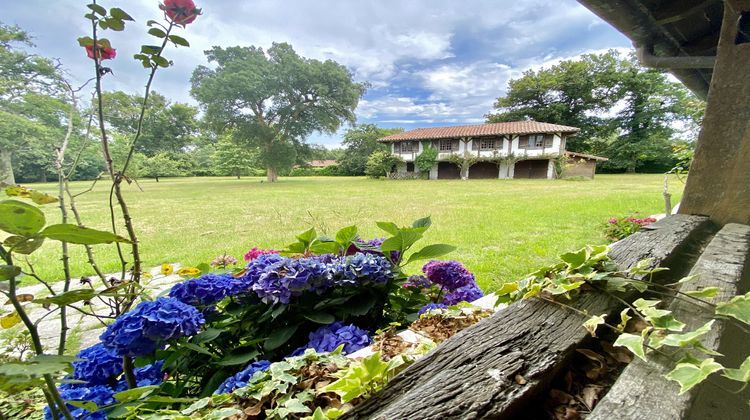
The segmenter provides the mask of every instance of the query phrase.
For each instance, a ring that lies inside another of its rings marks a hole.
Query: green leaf
[[[275,330],[265,341],[264,345],[264,349],[269,350],[273,350],[283,345],[293,336],[299,326],[295,325]]]
[[[735,369],[725,368],[723,376],[733,380],[746,383],[750,381],[750,356],[748,356],[743,362],[739,368],[740,369]]]
[[[66,403],[71,405],[75,407],[81,408],[88,411],[92,412],[96,412],[99,408],[95,402],[89,401],[66,400]]]
[[[0,265],[0,281],[5,280],[9,280],[16,277],[21,274],[21,268],[16,266],[10,265]]]
[[[299,399],[295,398],[291,398],[284,403],[284,407],[291,413],[309,413],[312,411],[308,407],[303,404]]]
[[[407,264],[415,261],[436,258],[452,252],[458,249],[454,246],[443,244],[433,244],[429,245],[414,253],[408,258]]]
[[[104,30],[108,29],[108,24],[106,20],[100,20],[98,23],[99,27]]]
[[[304,318],[317,323],[327,325],[335,322],[335,317],[327,313],[321,312],[313,312],[311,313],[303,314]]]
[[[402,253],[404,252],[416,242],[424,236],[420,233],[410,229],[403,229],[394,236],[385,240],[382,244],[381,247],[382,252],[387,254],[392,251],[398,251]]]
[[[116,7],[114,8],[110,8],[110,15],[115,18],[120,20],[129,21],[134,21],[134,19],[127,13],[121,9]]]
[[[152,56],[152,61],[159,66],[165,68],[169,67],[170,65],[169,61],[165,58],[161,56]]]
[[[733,297],[729,302],[718,303],[716,307],[716,315],[722,315],[729,316],[739,320],[747,324],[750,324],[750,292],[743,295]]]
[[[698,274],[695,274],[684,277],[676,282],[668,284],[668,286],[673,286],[680,285],[697,279],[701,276]]]
[[[558,257],[567,264],[571,269],[575,269],[579,268],[583,266],[587,260],[587,252],[586,247],[577,251],[565,253]]]
[[[141,53],[149,55],[154,55],[159,54],[160,50],[161,52],[161,47],[160,46],[150,45],[142,45],[141,48]]]
[[[164,31],[158,28],[152,28],[148,30],[148,34],[152,35],[159,38],[165,38],[167,35]]]
[[[214,355],[206,349],[196,344],[188,342],[184,342],[179,344],[179,347],[183,347],[198,353],[206,355],[213,357]]]
[[[394,236],[398,234],[400,230],[396,224],[392,222],[376,222],[376,225],[382,230]]]
[[[700,290],[690,291],[686,291],[685,293],[690,296],[698,298],[712,298],[717,296],[721,289],[717,287],[706,287]]]
[[[39,232],[44,226],[46,222],[44,214],[36,207],[17,200],[5,200],[0,202],[0,229],[11,234],[23,236],[30,236]]]
[[[70,304],[81,301],[88,301],[92,299],[96,296],[96,291],[89,289],[77,289],[61,293],[57,295],[38,299],[36,299],[32,302],[43,305],[52,304],[61,306]]]
[[[710,331],[715,320],[711,320],[699,328],[694,331],[680,334],[669,334],[659,343],[662,345],[666,345],[676,347],[685,347],[692,344],[701,343],[697,340]]]
[[[339,230],[336,234],[335,241],[343,247],[347,246],[357,239],[357,235],[358,229],[356,225],[345,227]]]
[[[112,396],[121,403],[133,401],[140,399],[149,395],[155,391],[159,387],[156,385],[147,386],[129,389],[121,392],[116,393]]]
[[[93,46],[94,42],[93,38],[87,36],[85,37],[79,37],[77,40],[79,44],[80,47]]]
[[[340,247],[337,242],[321,242],[317,240],[310,245],[309,250],[315,254],[338,254]]]
[[[246,353],[236,354],[231,354],[226,356],[216,363],[221,366],[246,365],[250,361],[256,358],[260,353],[256,350],[252,350]]]
[[[85,245],[108,244],[113,242],[130,243],[128,239],[122,237],[109,232],[83,227],[72,224],[58,224],[51,225],[44,229],[41,234],[50,239],[76,244]]]
[[[41,236],[35,235],[30,237],[18,236],[10,236],[2,243],[11,251],[19,254],[30,255],[43,245],[45,238]]]
[[[186,39],[176,35],[169,35],[169,40],[175,44],[180,46],[189,47],[190,45],[188,41]]]
[[[224,330],[215,328],[209,328],[204,331],[198,334],[192,338],[191,342],[198,344],[206,343],[212,341],[217,338],[220,334],[224,332]]]
[[[4,329],[8,329],[20,323],[22,320],[20,316],[17,312],[13,312],[0,317],[0,327]]]
[[[722,365],[714,361],[713,357],[703,360],[700,364],[684,363],[678,363],[674,369],[665,376],[668,379],[679,383],[681,387],[679,395],[685,393],[704,380],[713,373],[723,369]]]
[[[616,327],[620,332],[624,331],[627,326],[628,321],[633,318],[627,313],[630,311],[630,308],[626,308],[621,311],[620,316],[621,321]]]
[[[601,315],[597,315],[593,316],[583,323],[584,328],[590,333],[592,337],[596,337],[596,330],[599,325],[603,325],[605,323],[606,313]]]
[[[91,4],[87,4],[87,7],[93,11],[101,16],[106,16],[107,12],[105,8],[99,5],[92,3]]]
[[[644,361],[646,361],[644,346],[644,342],[645,338],[649,331],[649,327],[643,330],[642,335],[637,335],[626,333],[621,333],[617,340],[612,344],[615,346],[624,347],[628,349],[635,355]]]
[[[351,299],[344,309],[350,314],[357,316],[362,316],[368,314],[375,304],[377,300],[374,295],[367,294],[362,295],[358,295]]]
[[[417,220],[413,222],[412,227],[415,228],[422,228],[426,230],[428,228],[432,225],[431,217],[429,216],[422,218]]]
[[[110,29],[114,30],[119,32],[124,30],[125,26],[123,21],[115,18],[106,18],[106,20],[104,21],[100,21],[100,24],[106,22],[106,26]]]
[[[30,191],[30,198],[35,204],[42,205],[55,203],[59,201],[59,198],[37,191]]]
[[[310,228],[310,229],[297,235],[296,238],[301,242],[307,246],[308,245],[314,240],[317,236],[316,230],[314,228]]]

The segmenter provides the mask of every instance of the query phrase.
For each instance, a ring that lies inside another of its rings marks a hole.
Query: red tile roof
[[[574,152],[568,151],[564,151],[565,155],[571,157],[576,158],[580,158],[599,161],[608,161],[609,159],[607,158],[593,155]]]
[[[475,125],[424,128],[420,128],[392,135],[379,139],[379,141],[384,142],[408,140],[418,140],[489,136],[504,135],[514,135],[556,133],[574,134],[580,131],[580,128],[553,124],[531,121],[519,121],[515,122],[510,122]]]

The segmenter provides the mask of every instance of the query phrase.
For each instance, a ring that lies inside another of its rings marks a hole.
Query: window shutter
[[[544,147],[547,148],[552,147],[553,143],[553,139],[554,139],[552,134],[545,134],[544,139]]]
[[[520,136],[519,139],[518,147],[521,148],[526,148],[528,147],[529,137],[528,135],[523,135],[525,136]]]

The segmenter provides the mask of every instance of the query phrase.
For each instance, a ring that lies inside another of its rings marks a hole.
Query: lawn
[[[588,244],[603,243],[602,227],[610,217],[634,214],[646,215],[663,212],[662,175],[598,175],[594,181],[536,180],[391,181],[360,178],[285,178],[273,185],[256,178],[184,178],[140,181],[143,193],[133,185],[127,187],[127,197],[141,242],[143,258],[147,267],[169,262],[197,265],[224,253],[240,258],[252,246],[279,248],[290,242],[294,235],[312,226],[322,233],[331,233],[344,226],[357,224],[365,238],[384,235],[375,225],[375,221],[394,221],[402,225],[430,214],[434,223],[422,243],[448,243],[459,247],[449,257],[464,262],[477,276],[479,284],[487,291],[508,280],[517,279],[540,265],[553,261],[558,254]],[[101,181],[93,191],[79,197],[79,208],[87,226],[108,229],[107,184]],[[50,242],[30,258],[38,273],[47,278],[61,278],[58,245]],[[117,272],[118,266],[114,246],[95,247],[97,261],[107,272]],[[82,247],[72,246],[72,271],[75,276],[91,274]],[[673,202],[679,201],[682,185],[672,178]],[[50,221],[60,220],[57,209],[52,204],[45,209]],[[33,188],[52,193],[57,187],[53,184],[36,184]],[[80,182],[73,185],[74,190],[85,190],[91,184]],[[420,267],[416,264],[410,270],[416,272]]]

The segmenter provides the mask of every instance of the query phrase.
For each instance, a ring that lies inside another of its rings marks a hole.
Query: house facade
[[[462,126],[423,128],[395,134],[378,140],[382,143],[388,144],[393,154],[401,158],[402,162],[398,164],[395,170],[396,177],[408,177],[411,173],[415,177],[423,176],[415,163],[416,159],[428,146],[437,149],[437,158],[429,173],[429,179],[486,179],[509,178],[544,178],[551,179],[556,177],[555,162],[565,156],[565,146],[567,138],[580,132],[578,128],[532,121],[511,122]]]

